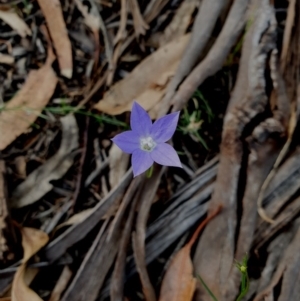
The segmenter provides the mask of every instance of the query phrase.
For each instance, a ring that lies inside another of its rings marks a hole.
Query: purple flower
[[[148,114],[138,103],[134,102],[132,108],[130,124],[131,124],[131,131],[126,131],[115,136],[112,140],[120,149],[126,153],[132,154],[131,160],[132,164],[134,177],[135,177],[144,172],[151,167],[154,162],[162,165],[169,166],[182,167],[178,155],[172,146],[166,143],[174,134],[178,122],[179,112],[169,114],[155,121],[153,124]]]

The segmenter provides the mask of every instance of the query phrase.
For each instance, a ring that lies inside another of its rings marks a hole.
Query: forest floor
[[[207,301],[211,300],[300,301],[300,229],[300,152],[297,141],[300,95],[300,0],[266,0],[150,0],[0,0],[0,281],[0,301],[9,300],[18,301],[147,300]],[[123,152],[111,139],[130,128],[131,110],[135,100],[148,112],[153,121],[173,112],[180,112],[177,128],[170,142],[180,158],[182,167],[165,167],[155,163],[152,172],[133,177],[130,155]]]

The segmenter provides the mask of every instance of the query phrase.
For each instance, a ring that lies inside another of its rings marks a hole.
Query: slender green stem
[[[48,118],[46,114],[40,113],[40,111],[49,112],[55,114],[64,115],[73,113],[88,116],[94,118],[97,122],[101,123],[105,123],[114,125],[119,126],[124,128],[128,128],[128,125],[125,123],[116,119],[117,118],[113,117],[102,115],[95,114],[86,110],[77,110],[76,108],[69,105],[63,103],[60,107],[46,107],[39,110],[24,106],[18,106],[10,108],[8,108],[4,105],[0,106],[0,112],[5,111],[9,111],[22,110],[27,111],[31,113],[35,113],[40,117],[46,119]]]
[[[238,263],[236,263],[237,268],[238,268],[242,275],[241,284],[241,288],[239,296],[238,296],[236,301],[241,301],[244,296],[248,293],[249,289],[249,279],[247,267],[247,263],[248,259],[247,255],[243,258],[242,264]]]
[[[249,287],[249,277],[247,271],[244,275],[243,273],[242,279],[242,283],[244,280],[245,285],[243,289],[243,287],[241,287],[241,291],[239,296],[238,297],[236,301],[241,301],[244,296],[248,293]]]
[[[147,175],[146,173],[147,178],[151,178],[151,177],[153,173],[153,164],[147,171]]]
[[[209,288],[204,281],[200,275],[197,275],[197,276],[200,280],[205,289],[214,301],[218,301],[218,299],[217,299]]]

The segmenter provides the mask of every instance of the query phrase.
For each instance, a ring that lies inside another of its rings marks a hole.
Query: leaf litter
[[[0,123],[0,150],[4,149],[21,134],[24,133],[37,118],[52,96],[57,84],[57,78],[55,73],[51,66],[55,58],[51,50],[49,50],[48,58],[44,66],[37,70],[31,70],[26,81],[20,91],[18,91],[17,95],[13,98],[1,108]],[[18,119],[18,123],[14,121]]]
[[[191,249],[197,238],[200,232],[210,220],[214,217],[220,212],[221,208],[219,208],[211,213],[197,228],[189,242],[175,255],[170,264],[163,279],[160,294],[159,301],[170,300],[179,301],[183,300],[187,301],[192,300],[196,286],[196,279],[193,274],[193,264],[190,255]]]
[[[67,29],[64,20],[60,3],[58,0],[51,1],[43,0],[38,0],[39,5],[45,17],[47,24],[48,29],[53,42],[60,68],[61,74],[67,78],[72,78],[73,68],[72,51],[71,44],[69,39]]]
[[[171,42],[158,50],[149,56],[140,64],[126,77],[122,80],[116,83],[109,91],[104,94],[104,98],[99,101],[94,107],[98,110],[113,115],[121,114],[126,111],[129,111],[132,106],[133,100],[135,100],[147,110],[152,108],[161,100],[168,82],[173,75],[178,65],[181,56],[189,39],[189,35],[185,35],[176,40]]]
[[[0,293],[5,299],[26,300],[116,300],[211,300],[211,296],[195,278],[198,273],[219,300],[236,300],[240,287],[240,275],[234,265],[248,254],[248,270],[250,278],[250,291],[244,300],[299,300],[299,293],[294,284],[299,274],[299,217],[300,211],[298,174],[300,169],[297,122],[299,118],[299,0],[283,3],[264,0],[234,1],[153,0],[148,2],[131,0],[109,1],[16,1],[0,3],[0,81],[0,144],[1,148],[0,209]],[[143,176],[133,179],[128,157],[113,146],[110,139],[129,128],[129,110],[136,99],[155,119],[175,110],[185,108],[179,119],[181,131],[177,131],[171,141],[182,162],[183,170],[155,166],[151,178]],[[207,225],[192,249],[197,233],[189,240],[196,225],[221,204],[224,209]],[[189,121],[196,117],[198,126],[192,134],[189,130]],[[257,213],[261,208],[274,224],[260,218]],[[36,247],[29,252],[28,244]]]
[[[57,153],[46,162],[29,175],[24,182],[17,186],[12,195],[12,202],[11,206],[15,208],[21,208],[37,201],[54,187],[50,182],[61,178],[68,170],[72,166],[76,152],[72,152],[78,148],[78,129],[74,115],[68,115],[61,118],[62,130],[62,138],[60,147]]]
[[[15,30],[16,30],[18,34],[22,37],[26,37],[27,35],[31,36],[32,35],[32,31],[24,21],[23,19],[19,17],[19,16],[16,12],[9,10],[1,10],[0,8],[0,19],[1,19]]]
[[[27,300],[40,301],[42,300],[38,295],[25,284],[24,279],[24,275],[27,263],[30,258],[35,254],[43,247],[45,246],[49,239],[47,234],[39,230],[30,228],[23,228],[21,231],[22,235],[22,239],[23,253],[24,251],[22,262],[15,274],[12,285],[11,296],[11,301],[23,301]]]

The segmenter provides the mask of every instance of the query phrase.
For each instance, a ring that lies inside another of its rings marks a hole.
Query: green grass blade
[[[218,299],[217,299],[209,288],[201,277],[202,276],[198,275],[197,276],[201,282],[205,289],[214,301],[218,301]]]

